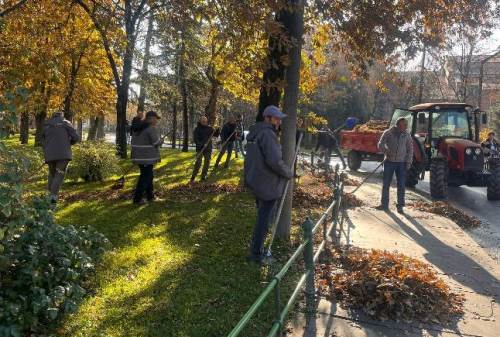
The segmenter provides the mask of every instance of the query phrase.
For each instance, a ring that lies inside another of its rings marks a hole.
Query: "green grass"
[[[227,334],[255,300],[266,285],[268,271],[245,262],[255,217],[254,199],[247,193],[193,195],[189,199],[167,194],[164,198],[152,204],[139,207],[131,204],[130,200],[103,200],[99,198],[59,204],[55,217],[60,224],[89,225],[106,235],[114,247],[105,254],[94,276],[88,281],[92,291],[79,307],[78,311],[64,320],[58,330],[59,335],[79,337],[101,336],[114,337],[125,336],[192,337],[223,336]],[[188,183],[195,154],[166,149],[162,156],[163,160],[155,169],[155,188],[167,189],[175,185]],[[272,323],[274,310],[271,298],[241,336],[261,336],[266,334]],[[119,174],[104,183],[67,182],[62,189],[67,193],[76,193],[109,189]],[[242,159],[233,162],[229,170],[221,170],[209,179],[215,182],[239,184],[242,172]],[[126,177],[125,193],[130,193],[139,174],[135,168]],[[290,288],[296,280],[295,270],[284,285],[284,295],[290,294]],[[274,253],[286,257],[292,246],[281,244]],[[43,182],[37,181],[29,187],[36,192],[43,191]],[[131,163],[123,160],[120,164],[124,171]]]

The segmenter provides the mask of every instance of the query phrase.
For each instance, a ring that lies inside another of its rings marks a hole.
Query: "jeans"
[[[51,195],[52,199],[57,199],[59,192],[61,186],[62,186],[69,161],[67,160],[61,160],[59,161],[54,161],[48,162],[49,173],[48,176],[48,183],[47,188]]]
[[[389,202],[389,189],[393,178],[394,172],[397,180],[397,207],[405,207],[405,191],[406,169],[406,162],[393,162],[387,161],[384,163],[383,182],[383,187],[382,192],[381,205],[388,208]]]
[[[201,177],[202,180],[206,179],[207,174],[209,169],[211,158],[212,153],[211,149],[205,149],[203,153],[197,152],[197,159],[196,159],[191,179],[193,182],[198,174],[198,173],[203,161],[203,167]]]
[[[267,234],[277,200],[277,199],[267,201],[256,199],[257,207],[257,220],[256,224],[254,228],[251,246],[251,256],[253,259],[260,260],[264,257],[263,247],[265,238]]]
[[[150,201],[154,199],[153,188],[153,170],[154,164],[148,165],[139,165],[140,170],[140,174],[134,194],[133,201],[136,202],[140,202],[142,199],[145,192],[146,198]]]
[[[245,154],[244,152],[242,140],[238,139],[235,142],[235,157],[238,158],[238,152],[240,152],[243,158],[244,156],[245,158]]]
[[[343,156],[339,148],[337,147],[333,147],[335,148],[327,148],[326,151],[325,158],[325,162],[329,165],[332,152],[335,152],[338,156],[340,159],[342,163],[344,168],[346,167],[346,164]]]
[[[234,141],[228,141],[221,149],[221,150],[216,160],[215,167],[219,167],[218,166],[222,157],[226,152],[227,150],[227,155],[225,165],[223,165],[227,168],[229,165],[230,160],[234,145]]]

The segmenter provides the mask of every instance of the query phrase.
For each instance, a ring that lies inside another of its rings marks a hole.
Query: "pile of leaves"
[[[358,180],[350,178],[351,177],[346,176],[342,178],[345,186],[354,186],[356,187],[360,185],[361,184]]]
[[[64,202],[89,201],[87,200],[124,200],[131,199],[132,197],[130,192],[122,192],[118,190],[114,189],[99,189],[101,190],[84,191],[76,193],[62,192],[60,194],[60,200]]]
[[[55,223],[48,200],[43,198],[27,198],[24,192],[23,179],[30,171],[30,161],[20,153],[8,148],[0,141],[0,220],[0,336],[18,336],[39,335],[54,327],[65,314],[73,312],[86,293],[84,286],[93,272],[100,256],[109,245],[109,241],[101,234],[89,228],[77,228],[73,226],[61,226]]]
[[[295,186],[293,198],[294,202],[294,205],[301,207],[307,208],[322,207],[328,206],[333,200],[333,191],[326,183],[324,177],[316,177],[311,174],[305,174],[301,179],[300,184]]]
[[[181,200],[192,199],[193,196],[200,196],[210,194],[215,194],[219,195],[224,194],[231,194],[243,192],[244,190],[243,186],[235,184],[224,184],[216,183],[200,182],[187,185],[177,185],[171,188],[159,191],[159,195],[163,197],[167,197],[174,198]]]
[[[354,131],[358,132],[369,133],[377,133],[385,131],[389,127],[389,123],[388,121],[380,120],[369,120],[367,123],[361,124],[354,127]]]
[[[355,247],[343,247],[335,251],[328,251],[332,259],[331,263],[318,265],[317,270],[317,282],[319,291],[328,298],[338,300],[345,308],[360,309],[371,317],[382,320],[392,320],[408,322],[418,321],[423,322],[445,322],[455,317],[463,314],[463,305],[464,299],[462,295],[452,293],[446,284],[429,265],[401,254],[378,250],[368,250]]]
[[[344,192],[343,194],[342,201],[342,206],[346,208],[352,208],[359,207],[364,205],[363,201],[361,200],[353,194]]]
[[[481,221],[478,219],[465,213],[465,212],[454,207],[447,202],[443,201],[428,202],[426,201],[417,201],[408,205],[420,211],[440,215],[449,219],[453,221],[458,225],[463,228],[473,228],[481,226]]]

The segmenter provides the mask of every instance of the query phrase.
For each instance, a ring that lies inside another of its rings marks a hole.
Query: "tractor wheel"
[[[351,171],[356,171],[360,168],[361,164],[361,155],[356,151],[352,150],[350,151],[349,151],[347,160],[348,162],[348,166]]]
[[[446,160],[441,160],[432,160],[430,167],[430,188],[431,196],[436,199],[446,199],[448,195],[448,164]]]
[[[412,165],[408,171],[407,170],[406,179],[406,187],[411,188],[415,188],[418,182],[421,171],[418,163],[417,163],[414,158]]]
[[[499,167],[492,171],[487,183],[487,199],[490,200],[500,200],[500,167]]]

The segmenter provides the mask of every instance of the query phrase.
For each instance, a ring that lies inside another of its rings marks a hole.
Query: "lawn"
[[[174,188],[180,184],[186,185],[190,176],[194,154],[171,150],[163,150],[161,163],[156,167],[155,187],[161,197],[153,204],[137,206],[123,196],[131,193],[138,174],[137,169],[132,170],[126,177],[125,189],[109,194],[116,176],[103,183],[67,182],[63,188],[63,196],[67,199],[58,205],[55,215],[58,223],[93,227],[108,237],[114,247],[105,254],[94,276],[89,280],[90,294],[80,305],[78,311],[65,319],[57,331],[57,335],[78,337],[103,336],[111,337],[126,336],[204,336],[222,336],[228,333],[266,286],[268,278],[268,270],[245,262],[255,217],[255,205],[251,195],[240,190],[215,193],[194,187]],[[267,332],[273,321],[273,307],[270,300],[242,336],[262,336]],[[233,161],[230,170],[221,169],[208,180],[221,184],[239,185],[242,173],[242,159]],[[274,255],[285,259],[294,245],[279,243]],[[295,270],[284,284],[286,296],[296,279]],[[30,188],[33,192],[43,191],[43,181],[35,181]],[[125,169],[131,163],[124,161],[119,164]],[[294,228],[293,235],[296,241],[298,229]]]

